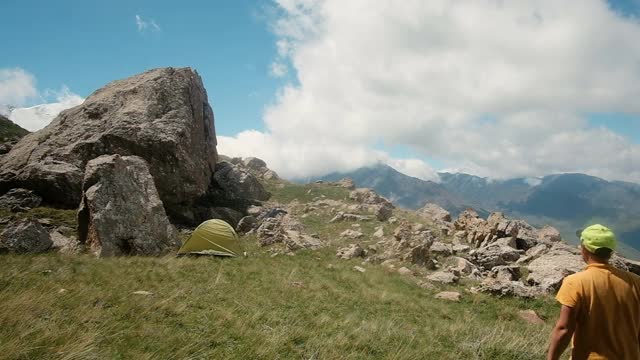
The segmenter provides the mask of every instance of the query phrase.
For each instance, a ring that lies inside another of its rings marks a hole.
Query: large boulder
[[[581,256],[570,252],[558,249],[554,249],[541,256],[531,262],[527,267],[529,274],[527,282],[533,285],[537,285],[547,292],[551,292],[559,289],[563,279],[567,276],[582,270],[585,266]]]
[[[89,250],[99,257],[125,255],[160,255],[178,247],[180,243],[176,231],[167,218],[164,208],[145,160],[136,156],[105,155],[92,160],[87,164],[83,187],[83,197],[78,214],[79,240],[87,246]]]
[[[248,171],[237,165],[223,161],[216,165],[214,179],[217,185],[224,190],[228,198],[253,199],[264,201],[269,199],[271,195],[263,186],[257,178]]]
[[[49,250],[53,244],[52,240],[48,232],[36,221],[28,219],[23,219],[9,223],[0,236],[0,253],[4,252],[19,253],[40,253]]]
[[[472,253],[473,262],[486,270],[489,270],[497,266],[507,265],[517,261],[520,257],[522,252],[508,245],[492,244],[479,249]]]
[[[74,208],[80,203],[85,166],[91,160],[105,154],[136,155],[146,160],[160,197],[169,212],[174,209],[184,209],[195,200],[207,193],[217,159],[214,117],[201,79],[197,72],[189,68],[159,68],[122,80],[112,82],[89,96],[82,105],[63,111],[44,129],[26,136],[0,161],[0,194],[19,187],[36,191],[47,203]]]
[[[440,222],[451,222],[452,220],[451,216],[449,212],[438,205],[432,203],[428,203],[422,208],[417,211],[418,214],[427,218],[433,221]]]
[[[361,188],[352,191],[349,195],[350,199],[362,204],[371,205],[385,205],[393,209],[394,207],[390,201],[383,197],[379,195],[374,191],[370,189],[366,188]]]

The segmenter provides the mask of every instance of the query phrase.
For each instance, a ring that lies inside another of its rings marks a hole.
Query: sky
[[[106,83],[160,66],[193,67],[202,77],[215,113],[219,153],[231,156],[256,156],[265,159],[271,168],[288,178],[307,178],[384,162],[409,175],[436,181],[438,171],[459,171],[492,178],[535,177],[564,172],[581,172],[608,179],[640,182],[640,18],[640,0],[511,0],[443,0],[369,1],[365,0],[181,1],[111,1],[107,2],[3,0],[0,4],[3,55],[0,59],[0,111],[31,132],[42,128],[63,109],[74,106]]]

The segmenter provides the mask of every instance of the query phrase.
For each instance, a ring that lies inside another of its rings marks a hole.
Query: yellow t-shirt
[[[602,264],[591,264],[583,271],[569,276],[565,278],[556,298],[561,304],[577,309],[577,326],[574,334],[572,360],[595,359],[618,360],[640,360],[640,277],[634,274],[619,270],[611,266]]]

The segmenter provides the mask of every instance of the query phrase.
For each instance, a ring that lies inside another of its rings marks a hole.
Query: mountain
[[[640,257],[640,185],[621,181],[610,181],[583,174],[561,174],[551,175],[540,178],[520,178],[504,180],[494,180],[467,174],[440,173],[440,182],[426,181],[405,175],[386,165],[378,165],[372,167],[362,168],[350,173],[336,173],[325,176],[320,180],[335,181],[346,176],[352,178],[359,187],[368,187],[387,197],[399,206],[414,209],[421,208],[426,202],[433,202],[447,209],[455,216],[467,207],[477,208],[484,217],[491,211],[501,211],[515,218],[523,218],[532,224],[538,226],[549,224],[559,229],[566,240],[576,242],[575,231],[594,223],[603,223],[615,229],[622,243],[621,251],[628,255],[636,258]]]
[[[398,205],[410,209],[419,209],[429,202],[438,204],[456,215],[470,207],[474,207],[482,216],[490,213],[475,203],[468,201],[464,198],[433,181],[426,181],[401,173],[387,165],[379,164],[374,166],[362,168],[349,173],[333,173],[318,179],[325,181],[337,181],[343,178],[348,177],[354,180],[358,187],[364,187],[373,189]]]

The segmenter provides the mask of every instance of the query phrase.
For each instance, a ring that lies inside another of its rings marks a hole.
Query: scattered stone
[[[344,178],[340,180],[331,184],[331,185],[339,187],[342,187],[351,190],[355,190],[356,187],[354,181],[350,178]]]
[[[435,290],[436,288],[437,287],[430,282],[426,281],[420,281],[416,284],[421,288],[427,290]]]
[[[458,253],[467,252],[470,250],[470,246],[461,244],[456,244],[452,246],[452,250],[454,253]]]
[[[260,217],[260,216],[265,210],[263,207],[259,206],[252,206],[254,205],[247,207],[247,213],[249,216],[253,216],[256,218]]]
[[[529,323],[538,325],[539,324],[544,324],[544,320],[542,320],[534,310],[523,310],[519,311],[519,317]]]
[[[517,245],[516,238],[514,237],[504,237],[506,238],[501,238],[492,243],[492,245],[499,245],[508,246],[512,248],[517,249]]]
[[[83,187],[84,193],[78,214],[80,242],[87,245],[90,251],[99,257],[125,255],[160,255],[180,247],[176,229],[170,224],[148,168],[145,160],[136,156],[105,155],[90,161],[87,165]]]
[[[140,291],[136,291],[132,293],[133,295],[150,296],[155,295],[151,292],[147,291],[142,291],[142,290]]]
[[[352,259],[358,257],[364,257],[365,253],[364,249],[358,244],[353,244],[349,246],[338,250],[336,255],[338,258],[345,259],[345,260]]]
[[[507,266],[497,266],[491,269],[490,276],[498,280],[498,281],[502,281],[506,282],[519,280],[521,276],[520,267],[518,266],[509,265]]]
[[[344,237],[352,239],[358,239],[364,237],[364,234],[361,232],[349,229],[344,231],[339,235],[342,237]]]
[[[406,267],[402,267],[398,269],[398,273],[401,275],[405,276],[409,275],[413,275],[413,271]]]
[[[440,242],[434,242],[431,246],[431,252],[437,255],[444,256],[449,256],[453,253],[452,246],[449,244],[444,243]]]
[[[375,211],[375,215],[378,221],[382,221],[382,222],[386,221],[392,217],[393,211],[393,206],[389,205],[391,204],[384,204],[376,206]]]
[[[335,217],[330,220],[330,223],[334,223],[348,221],[368,221],[372,220],[371,217],[363,215],[351,214],[342,212],[338,212],[338,213]]]
[[[380,228],[374,232],[373,236],[377,238],[383,238],[384,236],[384,232],[383,228]]]
[[[489,270],[496,266],[505,265],[517,261],[521,255],[520,251],[509,246],[503,245],[495,245],[493,244],[477,250],[472,256],[474,262],[486,270]]]
[[[52,249],[64,254],[74,254],[80,252],[80,244],[78,240],[74,236],[70,237],[64,236],[59,230],[55,230],[50,233],[50,237],[52,241]]]
[[[471,275],[477,268],[474,264],[467,260],[467,259],[459,257],[454,257],[453,260],[456,261],[456,266],[452,268],[453,271],[457,271],[459,273],[463,275]]]
[[[432,203],[428,203],[422,208],[417,211],[418,214],[423,216],[434,221],[445,222],[451,222],[452,220],[450,213],[438,205]]]
[[[458,292],[441,292],[437,294],[436,293],[435,298],[438,299],[445,300],[455,302],[459,302],[461,298],[461,294]]]
[[[494,279],[488,278],[477,287],[470,289],[473,291],[487,293],[498,296],[506,296],[526,298],[534,298],[544,295],[545,291],[539,287],[533,286],[527,286],[519,281],[513,281],[507,282]]]
[[[394,209],[394,207],[390,201],[380,196],[371,189],[361,188],[363,189],[357,189],[351,192],[349,196],[350,199],[362,204],[375,205],[387,205]]]
[[[366,271],[366,269],[362,267],[358,266],[355,266],[354,265],[353,270],[361,273],[365,273]]]
[[[392,216],[392,217],[387,220],[389,224],[394,224],[398,223],[398,219],[397,218]]]
[[[4,252],[19,253],[39,253],[44,252],[50,249],[53,243],[49,234],[38,222],[30,219],[22,219],[9,223],[0,235],[0,253]]]
[[[62,288],[58,290],[58,294],[63,294],[67,292],[68,292],[68,290],[63,288]]]
[[[456,283],[459,279],[459,277],[452,273],[447,271],[439,271],[427,276],[427,280],[444,284],[451,284]]]

